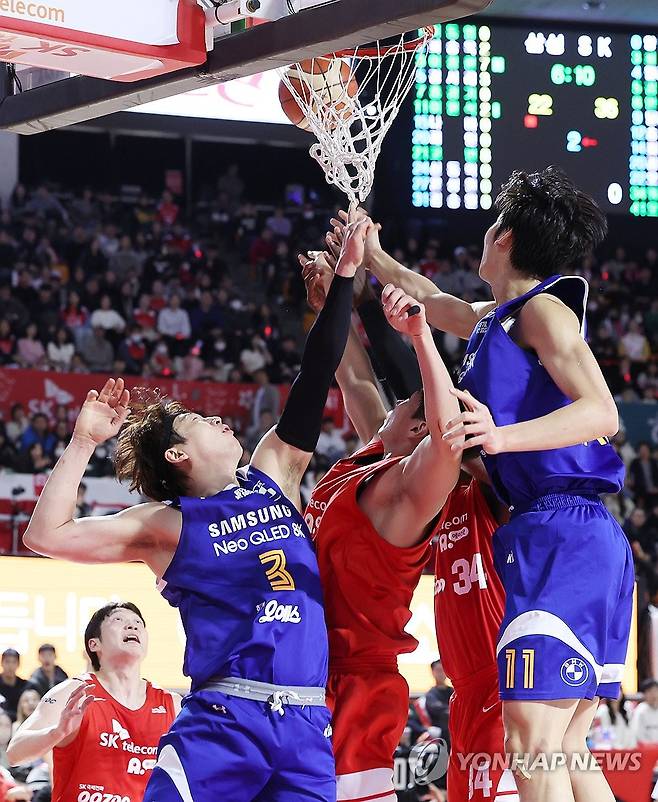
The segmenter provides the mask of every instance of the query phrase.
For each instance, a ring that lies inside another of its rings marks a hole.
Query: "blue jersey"
[[[538,418],[570,404],[571,400],[558,388],[533,351],[524,349],[515,343],[508,333],[524,303],[540,293],[547,292],[559,298],[576,313],[581,323],[581,334],[585,335],[585,314],[588,286],[583,278],[553,276],[522,296],[497,307],[478,323],[469,341],[458,383],[489,407],[495,424],[501,426]],[[544,495],[565,492],[581,494],[595,494],[617,492],[623,487],[624,471],[622,462],[606,438],[569,447],[543,451],[507,453],[482,457],[497,493],[505,503],[523,506]]]
[[[183,672],[192,679],[192,689],[196,690],[212,677],[235,677],[283,685],[325,687],[327,678],[328,644],[318,567],[309,532],[302,516],[277,485],[265,474],[250,466],[238,472],[239,486],[232,486],[208,498],[183,497],[178,500],[183,520],[179,543],[171,563],[164,574],[162,592],[171,605],[179,608],[187,639]]]

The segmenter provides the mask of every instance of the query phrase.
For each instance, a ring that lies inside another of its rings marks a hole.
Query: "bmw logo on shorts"
[[[576,687],[583,685],[588,680],[590,670],[588,664],[580,658],[570,658],[562,664],[560,672],[562,680],[569,686]]]

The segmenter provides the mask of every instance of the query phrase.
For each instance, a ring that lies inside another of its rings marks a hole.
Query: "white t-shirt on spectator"
[[[99,327],[108,330],[115,330],[122,331],[125,327],[125,321],[119,313],[111,309],[107,310],[101,309],[97,309],[91,314],[90,323],[92,328]]]
[[[47,346],[47,355],[50,362],[54,367],[64,370],[68,370],[75,351],[75,347],[73,343],[68,343],[58,344],[54,342],[49,342]]]
[[[316,452],[326,457],[331,460],[336,460],[345,457],[345,442],[342,436],[338,430],[335,429],[330,433],[322,431],[319,436],[316,448]]]
[[[165,306],[159,313],[157,327],[159,332],[165,336],[174,337],[180,336],[185,339],[190,338],[191,330],[189,316],[186,310],[182,308],[174,309]]]
[[[631,719],[631,728],[638,744],[658,744],[658,709],[654,709],[647,702],[642,702],[634,709]]]
[[[252,374],[256,371],[265,368],[267,362],[265,354],[262,351],[248,348],[242,351],[240,355],[240,361],[244,369],[247,373]]]

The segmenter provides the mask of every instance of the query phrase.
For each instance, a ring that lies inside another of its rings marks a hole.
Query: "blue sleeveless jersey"
[[[576,313],[581,324],[581,333],[585,336],[585,312],[588,290],[587,282],[579,277],[552,276],[523,296],[500,305],[479,322],[470,338],[459,378],[459,385],[488,406],[496,425],[501,426],[531,420],[545,415],[571,403],[553,381],[534,352],[520,348],[507,333],[524,303],[536,295],[546,292],[559,298]],[[506,453],[482,457],[498,495],[505,503],[521,506],[547,494],[558,493],[594,494],[619,492],[624,484],[624,465],[605,437],[597,441],[546,451]]]
[[[182,497],[178,500],[183,520],[181,534],[177,550],[163,577],[162,593],[172,606],[178,607],[187,638],[183,673],[192,678],[192,690],[196,690],[212,677],[235,677],[283,685],[325,687],[327,678],[328,644],[318,567],[307,525],[292,503],[266,474],[250,466],[238,472],[239,486],[232,486],[209,498]]]

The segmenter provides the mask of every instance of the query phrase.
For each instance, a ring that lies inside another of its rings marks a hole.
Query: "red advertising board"
[[[56,407],[61,404],[69,408],[72,420],[90,389],[99,389],[108,377],[104,375],[63,373],[17,369],[0,369],[0,414],[5,421],[9,419],[11,406],[16,403],[22,403],[30,413],[43,412],[53,421]],[[250,422],[251,409],[257,386],[253,384],[242,384],[178,381],[174,379],[146,379],[131,376],[125,378],[128,389],[139,387],[159,388],[167,397],[180,402],[194,411],[237,419],[245,423]],[[342,428],[344,422],[342,398],[338,390],[332,389],[327,402],[326,414],[334,418],[337,427]],[[289,390],[288,386],[281,386],[280,390],[283,403]]]

